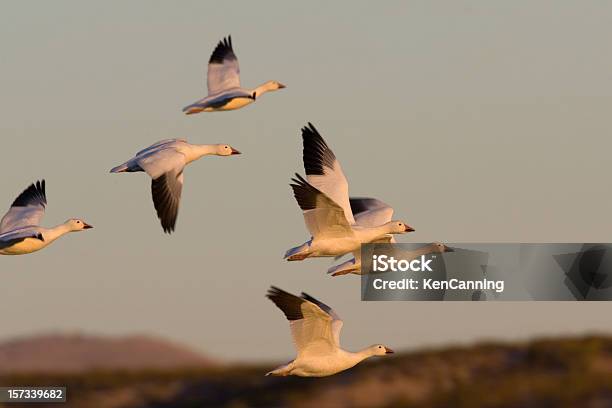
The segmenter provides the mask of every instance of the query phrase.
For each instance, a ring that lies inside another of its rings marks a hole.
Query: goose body
[[[8,211],[0,222],[0,255],[20,255],[32,253],[43,249],[62,236],[68,233],[92,228],[92,226],[79,219],[69,219],[64,223],[52,228],[45,228],[38,225],[42,219],[47,203],[45,181],[43,180],[32,184],[27,188],[16,198]]]
[[[231,37],[231,35],[218,43],[209,60],[207,78],[208,96],[193,103],[183,108],[183,112],[188,115],[202,112],[225,111],[239,109],[256,101],[257,98],[267,92],[274,91],[286,87],[277,81],[269,81],[253,89],[242,88],[240,84],[240,71],[237,57],[234,52]]]
[[[120,165],[111,169],[111,173],[134,172],[146,172],[152,179],[151,189],[153,201],[164,232],[169,233],[174,232],[184,180],[184,168],[190,163],[206,155],[228,156],[240,154],[240,152],[229,145],[223,144],[198,145],[189,143],[183,139],[167,139],[156,143],[136,153],[134,157]]]
[[[183,111],[187,114],[192,114],[202,112],[225,111],[239,109],[252,103],[255,101],[256,95],[255,91],[245,90],[240,88],[230,89],[217,94],[208,96],[184,108]]]
[[[303,147],[303,159],[307,180],[296,174],[290,185],[293,190],[294,196],[303,212],[305,223],[312,237],[309,241],[286,252],[285,258],[290,261],[302,260],[308,257],[320,257],[339,256],[358,250],[361,244],[377,241],[393,234],[401,234],[415,230],[403,222],[390,220],[376,224],[372,222],[361,224],[357,223],[350,205],[348,183],[339,162],[332,151],[311,123],[302,129]],[[388,210],[379,210],[383,213]]]
[[[348,369],[368,358],[374,356],[382,356],[393,353],[391,349],[380,344],[374,345],[357,352],[352,352],[342,349],[340,345],[340,333],[343,325],[342,321],[336,312],[328,306],[305,293],[299,297],[273,286],[269,290],[267,296],[284,314],[290,324],[290,328],[297,354],[294,360],[267,373],[266,375],[280,376],[323,377],[332,375]]]

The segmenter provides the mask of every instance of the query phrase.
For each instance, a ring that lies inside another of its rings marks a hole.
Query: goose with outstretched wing
[[[183,108],[183,112],[188,115],[202,112],[225,111],[239,109],[254,102],[264,93],[284,88],[286,86],[276,81],[269,81],[253,89],[242,88],[240,82],[240,70],[238,60],[233,50],[232,37],[228,36],[219,42],[211,55],[208,65],[207,80],[208,95],[204,98]]]
[[[111,169],[111,173],[137,172],[146,172],[151,178],[151,192],[156,211],[164,232],[170,234],[175,230],[184,179],[184,169],[190,163],[204,156],[212,155],[221,156],[231,156],[240,154],[240,152],[227,144],[207,144],[203,145],[191,144],[183,139],[167,139],[156,143],[138,152],[134,157],[120,165]]]
[[[402,234],[415,230],[402,221],[395,221],[390,219],[375,225],[373,223],[360,225],[355,219],[349,197],[348,181],[337,158],[311,122],[302,129],[303,149],[303,158],[306,180],[297,174],[291,185],[296,199],[303,212],[306,226],[312,237],[309,241],[288,250],[284,257],[290,261],[302,260],[308,257],[335,257],[359,250],[361,244],[374,242],[390,234]]]
[[[381,344],[374,345],[357,352],[352,352],[342,349],[340,345],[340,333],[344,323],[333,309],[308,294],[304,293],[299,297],[276,287],[272,286],[266,296],[282,311],[289,322],[291,333],[298,356],[292,361],[269,372],[265,375],[282,376],[323,377],[332,375],[350,368],[367,358],[374,356],[382,356],[393,353],[391,349]]]
[[[14,200],[9,210],[0,221],[0,255],[22,255],[38,251],[46,247],[60,237],[70,232],[82,231],[93,227],[80,219],[69,219],[64,223],[52,228],[46,228],[39,225],[44,215],[47,203],[45,179],[31,184]]]

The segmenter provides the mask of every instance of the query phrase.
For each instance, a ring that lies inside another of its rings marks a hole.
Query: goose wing
[[[153,202],[164,232],[169,233],[174,232],[184,180],[183,171],[186,163],[184,155],[172,148],[166,148],[137,160],[140,167],[151,176],[152,180],[151,189]]]
[[[0,222],[0,233],[11,231],[26,226],[35,226],[39,225],[45,211],[45,207],[47,203],[45,187],[45,179],[32,184],[23,191],[13,202],[9,210],[4,216]]]
[[[350,197],[349,202],[354,216],[374,210],[389,209],[393,210],[391,206],[380,200],[375,198],[365,197]]]
[[[239,68],[238,60],[233,50],[231,35],[219,42],[213,52],[209,60],[207,77],[208,95],[214,95],[228,89],[240,87]]]
[[[310,184],[297,173],[295,179],[293,177],[291,186],[293,190],[294,196],[303,212],[305,223],[309,231],[313,237],[344,237],[353,233],[352,229],[347,220],[343,209],[334,201],[325,194]]]
[[[392,207],[385,203],[375,198],[350,198],[350,204],[357,224],[368,227],[376,227],[391,221],[394,211]]]
[[[156,211],[161,223],[162,227],[166,233],[171,233],[174,231],[178,212],[184,179],[182,170],[179,174],[173,171],[164,174],[157,179],[153,179],[151,187],[153,200]]]
[[[336,157],[314,126],[309,122],[307,126],[302,128],[303,150],[303,160],[308,182],[315,187],[324,193],[339,205],[344,211],[345,216],[349,224],[354,224],[355,222],[349,201],[349,195],[348,182]]]
[[[137,152],[135,157],[141,156],[152,153],[152,152],[166,148],[178,143],[185,143],[188,141],[185,139],[165,139],[155,143],[148,147]]]
[[[376,227],[391,221],[393,216],[394,211],[392,207],[380,200],[374,198],[360,197],[350,197],[350,204],[355,218],[356,224],[367,227]],[[382,238],[371,243],[396,243],[395,238],[389,234]]]
[[[329,354],[335,351],[339,347],[340,334],[343,323],[339,316],[328,306],[314,298],[304,293],[299,297],[273,286],[268,291],[267,296],[285,315],[290,324],[291,332],[298,355],[309,354]]]
[[[44,241],[43,236],[39,228],[34,226],[27,227],[21,228],[4,233],[0,233],[0,250],[6,248],[23,241],[28,238],[34,238],[39,240]]]

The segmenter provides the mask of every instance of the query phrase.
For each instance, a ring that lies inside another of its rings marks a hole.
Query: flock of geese
[[[299,261],[313,257],[339,257],[351,253],[354,258],[328,269],[331,275],[361,274],[360,246],[364,243],[395,242],[393,236],[414,231],[408,224],[400,220],[392,220],[393,208],[379,200],[372,198],[354,198],[349,196],[348,182],[334,153],[313,125],[309,123],[302,129],[304,177],[297,173],[290,184],[311,237],[308,241],[287,251],[285,257],[289,261]],[[381,344],[371,346],[359,352],[350,352],[340,348],[340,333],[343,322],[329,306],[304,293],[297,296],[272,286],[266,295],[284,314],[288,320],[298,356],[289,363],[277,368],[265,375],[319,377],[331,375],[350,368],[366,358],[394,353],[391,349]],[[111,169],[111,173],[146,172],[151,178],[151,190],[154,206],[164,232],[170,234],[175,230],[184,179],[184,170],[187,165],[207,155],[230,156],[242,154],[229,144],[198,145],[189,143],[183,139],[168,139],[156,143],[136,153],[131,159]],[[40,225],[47,203],[45,180],[32,183],[13,202],[9,210],[0,222],[0,255],[17,255],[28,254],[43,249],[65,234],[94,228],[81,219],[70,219],[56,227],[46,228]],[[233,110],[241,108],[254,102],[265,93],[286,87],[277,81],[269,81],[253,89],[243,88],[240,83],[238,60],[233,49],[231,37],[227,37],[218,43],[209,60],[207,78],[208,95],[182,109],[185,114]],[[422,250],[430,252],[444,252],[446,246],[434,243]]]

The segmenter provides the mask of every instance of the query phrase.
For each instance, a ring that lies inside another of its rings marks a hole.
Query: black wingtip
[[[167,174],[163,174],[156,179],[152,179],[151,184],[151,189],[154,206],[163,229],[164,233],[171,234],[175,231],[175,227],[178,216],[179,203],[174,201],[171,193],[168,189],[166,182]]]
[[[290,185],[293,191],[293,195],[299,206],[303,211],[315,209],[317,204],[317,196],[322,193],[313,186],[306,181],[302,176],[296,173],[294,178],[291,179],[292,183]]]
[[[46,191],[46,184],[44,179],[33,183],[24,190],[14,201],[11,206],[16,207],[24,207],[30,205],[40,205],[44,208],[47,204]]]
[[[312,123],[313,122],[307,122],[307,125],[302,128],[302,131],[303,137],[310,134],[317,135],[320,137],[320,134]]]
[[[295,172],[294,177],[291,178],[291,181],[299,186],[302,186],[308,184],[308,183],[300,174],[296,173]],[[290,185],[292,185],[291,183]]]
[[[209,63],[217,63],[222,64],[225,59],[236,59],[233,49],[231,34],[218,42],[209,60]]]
[[[301,297],[307,300],[312,301],[314,298],[306,293],[307,292],[301,292]]]
[[[284,314],[286,318],[290,321],[303,319],[303,315],[301,309],[301,304],[303,303],[303,299],[272,285],[268,290],[266,297],[272,301]]]
[[[302,128],[303,150],[303,159],[305,171],[307,175],[324,175],[324,167],[333,168],[336,157],[325,141],[311,122],[308,122],[307,126]]]
[[[366,197],[349,197],[349,201],[353,215],[356,215],[363,212],[371,210],[375,210],[387,207],[387,208],[392,209],[389,205],[382,201],[376,198]]]
[[[268,299],[284,292],[284,293],[288,293],[278,287],[271,285],[266,294],[266,296]]]

